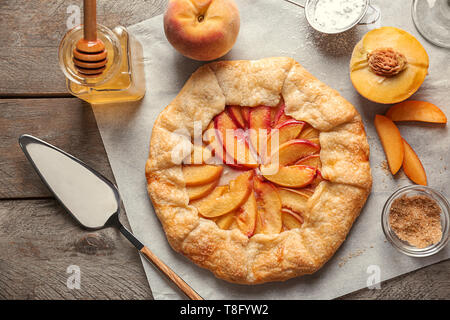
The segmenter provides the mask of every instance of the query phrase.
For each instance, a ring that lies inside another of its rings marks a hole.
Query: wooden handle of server
[[[192,300],[203,300],[203,298],[196,292],[182,279],[173,271],[157,257],[145,246],[139,251],[144,255],[144,256],[162,272],[173,282]]]
[[[96,0],[84,0],[84,39],[90,41],[96,41],[97,39],[97,35],[96,12]]]

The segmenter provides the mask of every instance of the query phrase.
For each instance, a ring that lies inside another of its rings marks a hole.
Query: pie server
[[[122,225],[119,219],[121,197],[116,186],[99,173],[71,155],[33,136],[25,134],[19,137],[19,143],[23,151],[44,183],[50,190],[61,204],[85,229],[96,230],[108,227],[116,227],[139,251],[150,262],[173,282],[192,300],[202,300],[202,297],[198,294],[174,272],[158,258],[131,233]]]

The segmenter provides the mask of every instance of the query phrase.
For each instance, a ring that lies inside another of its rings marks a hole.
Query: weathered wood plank
[[[450,260],[447,260],[415,271],[381,283],[380,289],[368,290],[370,289],[364,289],[339,298],[345,300],[372,300],[376,299],[391,300],[446,300],[450,299]]]
[[[110,179],[114,179],[98,129],[92,109],[87,103],[75,98],[56,99],[0,99],[0,198],[14,198],[47,197],[51,195],[41,182],[18,145],[18,139],[21,134],[28,133],[34,135],[55,145],[81,159]]]
[[[151,299],[152,295],[136,250],[116,229],[106,229],[94,232],[84,231],[59,205],[54,199],[41,200],[0,201],[0,299]],[[66,284],[69,276],[66,269],[71,265],[79,266],[81,273],[80,289],[69,289]]]
[[[2,0],[0,4],[0,69],[2,73],[0,80],[0,96],[19,95],[68,94],[65,85],[64,77],[59,68],[57,53],[59,43],[67,29],[66,22],[70,15],[66,9],[71,5],[78,5],[82,9],[82,0],[67,1],[59,0],[32,1],[22,0]],[[121,25],[128,26],[162,13],[165,6],[166,0],[143,0],[125,1],[97,0],[97,22],[110,27]]]

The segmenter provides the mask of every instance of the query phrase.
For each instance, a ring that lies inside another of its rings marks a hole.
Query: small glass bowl
[[[399,189],[390,196],[383,207],[381,222],[383,231],[386,237],[393,246],[401,252],[409,256],[418,257],[426,257],[435,254],[445,247],[449,239],[450,209],[450,205],[446,198],[439,192],[429,187],[418,185],[404,187]],[[437,243],[421,249],[410,245],[409,243],[398,238],[394,231],[391,228],[389,222],[389,217],[391,206],[394,200],[404,195],[412,196],[415,195],[422,195],[429,196],[437,202],[441,209],[441,218],[442,236],[441,240]]]

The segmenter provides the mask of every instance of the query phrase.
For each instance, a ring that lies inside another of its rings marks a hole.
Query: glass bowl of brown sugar
[[[404,254],[415,257],[425,257],[435,254],[445,247],[449,239],[450,207],[449,203],[445,197],[439,192],[427,186],[415,185],[399,188],[388,199],[383,207],[382,216],[382,228],[385,235],[389,242],[397,249]]]

